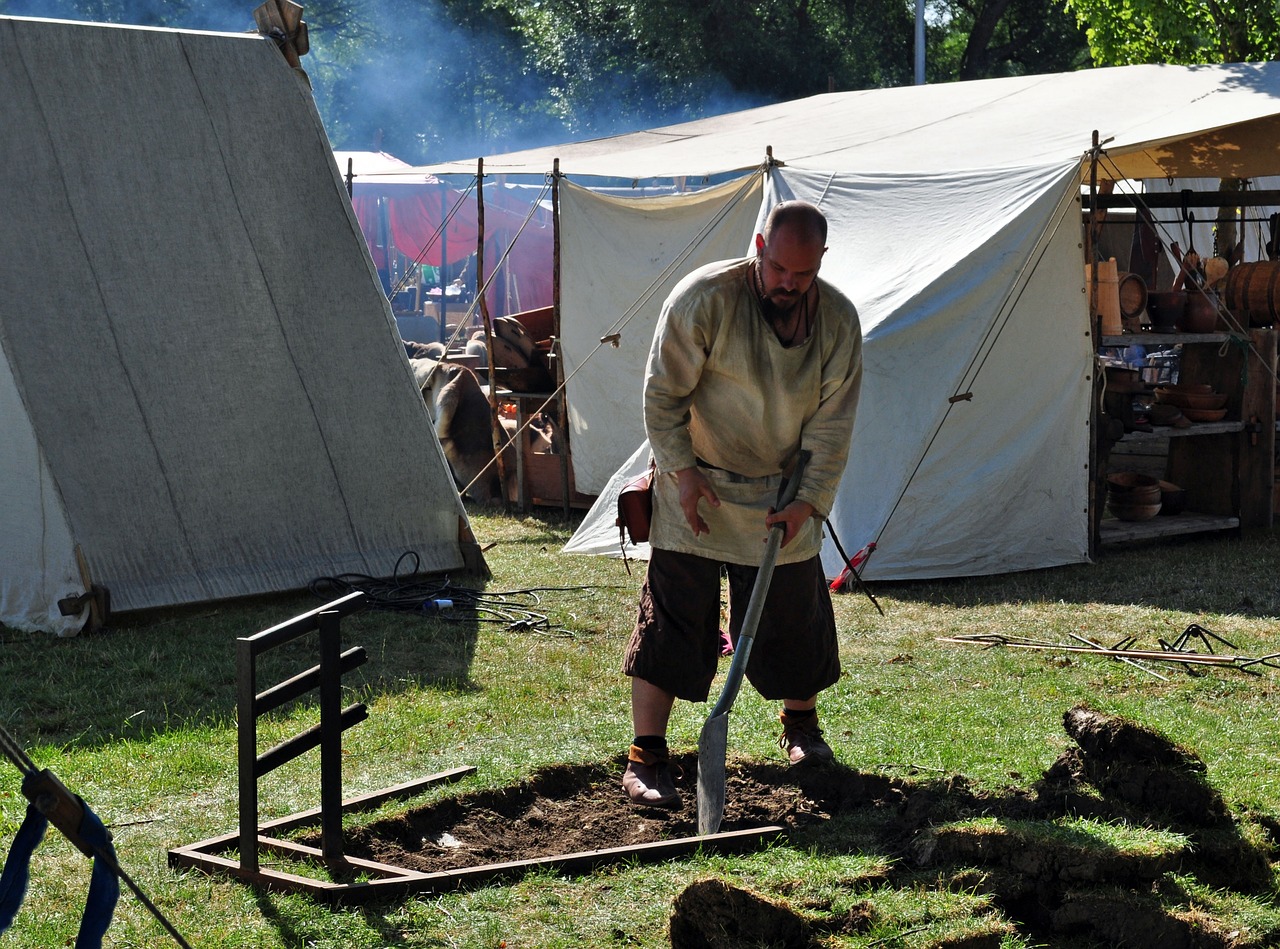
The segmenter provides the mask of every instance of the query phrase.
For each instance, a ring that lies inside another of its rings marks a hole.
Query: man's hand
[[[719,507],[720,501],[709,480],[698,468],[694,466],[676,471],[678,483],[680,504],[688,524],[696,537],[702,533],[710,533],[709,527],[698,511],[698,503],[704,499],[713,507]]]
[[[766,527],[772,528],[774,524],[784,524],[784,533],[781,547],[785,548],[802,528],[809,518],[815,516],[815,510],[812,505],[805,501],[795,500],[780,512],[776,512],[771,509],[765,520]]]

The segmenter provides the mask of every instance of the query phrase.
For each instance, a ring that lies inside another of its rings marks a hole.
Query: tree
[[[936,26],[927,70],[931,81],[963,80],[1077,70],[1089,65],[1089,51],[1084,31],[1064,8],[1050,0],[946,0],[931,5]]]
[[[1280,18],[1273,0],[1065,0],[1066,6],[1086,28],[1092,55],[1100,64],[1119,65],[1162,62],[1188,64],[1240,62],[1273,59],[1280,48]]]

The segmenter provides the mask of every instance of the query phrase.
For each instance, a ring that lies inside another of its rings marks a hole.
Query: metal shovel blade
[[[697,834],[703,836],[716,833],[723,818],[725,803],[725,764],[727,752],[728,714],[727,709],[723,714],[713,715],[705,722],[700,734],[698,746],[697,797]]]
[[[703,727],[699,737],[697,778],[698,834],[704,836],[718,832],[724,814],[728,717],[743,678],[784,533],[782,525],[776,525],[770,531],[764,555],[756,576],[733,656],[720,696]],[[809,455],[809,451],[801,451],[791,476],[780,492],[776,507],[779,511],[794,499]]]

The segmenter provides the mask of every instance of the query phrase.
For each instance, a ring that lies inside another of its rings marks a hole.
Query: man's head
[[[821,211],[814,205],[801,201],[788,201],[777,205],[771,210],[761,234],[757,235],[757,265],[764,296],[778,311],[785,313],[794,308],[808,291],[817,275],[826,248],[827,222]]]

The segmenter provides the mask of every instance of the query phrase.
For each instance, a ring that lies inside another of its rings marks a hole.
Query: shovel
[[[776,524],[770,531],[764,555],[756,577],[730,666],[720,695],[701,731],[698,746],[697,795],[698,834],[702,836],[717,833],[722,820],[725,802],[725,770],[729,712],[736,698],[747,664],[757,626],[761,615],[785,529],[784,525]],[[774,510],[780,511],[795,499],[810,452],[802,449],[799,454],[792,474],[780,487]]]

